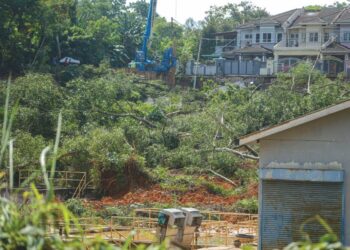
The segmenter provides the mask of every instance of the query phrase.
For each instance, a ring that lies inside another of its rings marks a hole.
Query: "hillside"
[[[160,202],[186,204],[190,202],[200,205],[208,205],[214,203],[233,206],[236,200],[255,199],[257,178],[257,157],[246,149],[236,148],[235,139],[242,135],[348,98],[349,87],[341,78],[331,81],[316,71],[311,74],[311,94],[306,94],[306,85],[308,66],[300,64],[293,73],[293,77],[289,74],[281,74],[270,88],[261,91],[258,86],[253,85],[241,88],[227,81],[224,89],[219,84],[211,80],[205,81],[202,90],[183,89],[178,87],[170,90],[164,83],[157,81],[149,81],[136,75],[110,69],[104,66],[97,68],[89,66],[73,67],[64,67],[55,74],[29,73],[13,80],[10,95],[10,106],[18,109],[13,125],[13,135],[16,139],[14,158],[16,171],[37,169],[38,156],[45,145],[52,143],[55,137],[55,126],[59,112],[63,114],[62,136],[57,163],[59,170],[87,172],[89,185],[93,188],[95,197],[110,197],[115,204],[140,203],[145,201],[156,204]],[[229,187],[221,181],[217,183],[209,169],[230,179],[237,185]],[[5,85],[2,85],[1,92],[5,95]],[[70,76],[62,80],[62,75]]]

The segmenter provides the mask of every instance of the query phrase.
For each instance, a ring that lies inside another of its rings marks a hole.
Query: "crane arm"
[[[146,30],[145,30],[143,43],[142,50],[144,54],[145,59],[147,59],[148,55],[147,56],[148,50],[148,43],[151,36],[152,30],[153,25],[156,13],[157,4],[157,0],[151,0],[150,3],[147,20]]]

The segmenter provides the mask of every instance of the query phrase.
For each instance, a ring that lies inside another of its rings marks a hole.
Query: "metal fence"
[[[197,65],[194,61],[189,61],[186,66],[186,75],[189,76],[260,76],[272,76],[280,72],[289,72],[294,67],[300,63],[306,61],[296,58],[284,58],[277,61],[268,60],[267,62],[264,62],[256,60],[235,60],[217,59],[215,64],[201,64]],[[350,61],[345,62],[341,60],[318,60],[316,63],[315,68],[324,74],[330,77],[336,77],[340,73],[345,72],[347,77],[350,77]],[[309,61],[313,64],[316,62]]]
[[[133,216],[114,216],[105,219],[97,217],[84,218],[80,218],[76,221],[72,221],[70,227],[70,232],[65,232],[65,223],[61,222],[57,223],[60,227],[50,231],[49,235],[59,234],[66,240],[84,237],[81,239],[91,239],[98,236],[117,245],[123,245],[129,238],[133,247],[142,244],[148,245],[153,243],[157,243],[159,239],[157,230],[158,222],[157,218],[160,209],[146,208],[144,209],[137,209],[133,211]],[[231,246],[238,240],[244,244],[256,244],[258,240],[258,215],[254,214],[235,213],[211,211],[202,211],[203,221],[197,233],[191,233],[193,236],[192,248],[202,247]]]
[[[252,75],[256,76],[261,74],[261,69],[266,67],[266,62],[251,60],[237,61],[239,60],[219,60],[214,64],[201,64],[197,65],[192,61],[188,62],[186,66],[186,75],[191,76],[191,75],[204,76],[214,76],[219,75],[217,76],[223,75],[227,76],[242,75]]]

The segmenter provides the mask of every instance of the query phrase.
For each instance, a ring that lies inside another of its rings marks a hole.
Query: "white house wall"
[[[245,38],[246,35],[252,35],[252,38],[250,44],[255,45],[261,45],[268,48],[273,49],[273,47],[277,42],[277,34],[281,32],[284,36],[283,31],[283,29],[279,27],[277,29],[275,26],[271,25],[266,25],[268,26],[260,26],[260,28],[244,29],[238,29],[237,38],[238,41],[237,46],[238,48],[242,48],[246,47],[248,41]],[[264,43],[263,40],[263,33],[271,33],[271,42],[269,43]],[[256,39],[256,34],[260,34],[260,39],[258,42]]]

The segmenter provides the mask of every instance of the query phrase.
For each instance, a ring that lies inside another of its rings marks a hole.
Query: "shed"
[[[240,138],[240,145],[248,145],[256,142],[260,143],[259,184],[259,249],[281,249],[292,242],[302,240],[303,232],[308,233],[313,242],[317,242],[322,235],[326,232],[318,222],[309,220],[317,214],[324,218],[345,245],[350,245],[350,113],[350,100],[335,105],[251,134]]]

